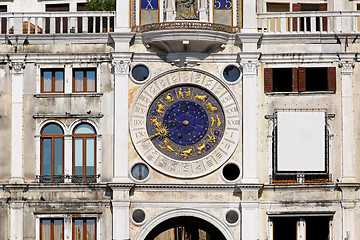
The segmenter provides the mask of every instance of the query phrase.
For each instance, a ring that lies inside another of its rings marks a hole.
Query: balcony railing
[[[290,12],[266,13],[258,14],[258,31],[265,33],[326,33],[330,32],[341,33],[356,33],[360,32],[360,11],[354,11],[333,12],[327,11],[315,11],[313,12]]]
[[[178,21],[180,22],[166,22],[150,24],[139,26],[137,26],[133,27],[133,31],[136,32],[146,32],[160,30],[170,30],[179,29],[200,30],[207,30],[224,32],[229,33],[235,33],[240,31],[240,27],[235,27],[219,24],[210,23],[202,22],[182,22]]]
[[[79,183],[96,183],[97,181],[100,177],[99,173],[98,175],[37,175],[36,178],[38,182],[45,183],[62,183],[66,182]]]
[[[115,12],[43,12],[38,13],[2,13],[0,16],[0,28],[1,34],[56,34],[79,33],[101,33],[112,32],[114,31],[115,17]]]

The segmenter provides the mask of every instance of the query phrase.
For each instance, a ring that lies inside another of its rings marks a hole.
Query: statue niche
[[[176,0],[176,6],[175,4],[176,10],[176,20],[198,20],[197,7],[197,0]]]

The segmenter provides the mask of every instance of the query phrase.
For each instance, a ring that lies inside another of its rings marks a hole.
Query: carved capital
[[[129,60],[113,60],[112,63],[112,65],[114,69],[114,73],[117,74],[129,74],[131,61]]]
[[[259,64],[260,66],[259,61],[248,60],[250,61],[241,61],[240,64],[243,68],[243,73],[246,74],[253,74],[257,75],[258,68]]]
[[[339,66],[342,70],[341,73],[344,74],[352,74],[355,66],[355,62],[353,61],[343,60],[345,61],[341,61],[339,62]]]
[[[22,69],[25,69],[25,62],[23,61],[19,62],[15,62],[11,61],[9,65],[10,69],[14,70],[15,72],[20,73],[24,70]]]

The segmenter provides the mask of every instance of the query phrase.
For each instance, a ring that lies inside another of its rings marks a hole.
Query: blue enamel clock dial
[[[184,86],[179,86],[166,90],[153,100],[147,115],[147,129],[149,137],[156,148],[165,155],[174,159],[181,160],[193,160],[201,158],[213,151],[221,140],[225,126],[224,114],[220,104],[216,98],[209,92],[201,88],[189,85]]]

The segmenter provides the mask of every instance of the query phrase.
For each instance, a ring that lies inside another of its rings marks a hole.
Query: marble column
[[[128,120],[129,112],[128,114],[129,104],[128,98],[129,96],[129,85],[128,87],[130,65],[131,61],[132,53],[112,53],[112,63],[114,71],[114,81],[115,87],[114,95],[115,93],[114,102],[114,163],[113,182],[128,182],[128,158],[129,136]]]
[[[10,183],[24,183],[23,174],[23,85],[24,81],[25,55],[19,54],[11,57],[10,67],[12,71],[12,77],[11,81],[12,89],[12,95],[11,99],[12,103],[11,128],[11,173]]]
[[[170,22],[175,20],[175,3],[174,1],[176,0],[168,0],[166,3],[165,16],[165,20],[166,22]]]
[[[258,1],[252,0],[243,0],[243,10],[244,8],[243,15],[243,27],[241,31],[243,33],[256,33],[257,31],[257,21],[256,2]]]
[[[343,57],[343,61],[340,61],[339,65],[341,68],[341,99],[342,121],[342,127],[343,125],[342,134],[342,171],[341,182],[355,182],[355,169],[354,128],[354,109],[353,86],[353,71],[354,65],[353,58],[345,60],[345,57]]]
[[[115,20],[116,22],[115,27],[115,31],[118,32],[129,32],[131,31],[130,26],[130,0],[125,0],[127,1],[121,0],[116,0],[116,16]]]
[[[257,172],[257,122],[258,100],[257,96],[258,92],[257,85],[257,75],[259,63],[259,54],[257,53],[252,54],[240,53],[240,60],[241,58],[240,64],[243,69],[243,98],[242,102],[243,120],[243,149],[243,176],[242,183],[258,183]]]

